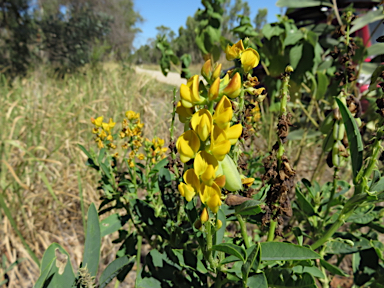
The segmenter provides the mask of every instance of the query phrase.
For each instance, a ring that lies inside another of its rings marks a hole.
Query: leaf
[[[263,272],[252,276],[248,278],[247,285],[247,287],[258,288],[268,288],[268,285],[267,280],[264,273]]]
[[[216,230],[215,235],[214,244],[218,244],[222,243],[224,236],[224,234],[226,230],[226,218],[224,213],[221,208],[220,208],[217,214],[218,218],[222,223],[222,227],[218,230]]]
[[[269,40],[274,36],[278,36],[283,33],[284,33],[284,29],[277,25],[266,24],[262,29],[262,32],[265,38],[266,38]]]
[[[307,266],[297,265],[292,268],[293,271],[298,274],[302,274],[307,273],[313,276],[314,277],[324,279],[325,277],[324,273],[318,268],[314,266]]]
[[[348,274],[343,271],[343,270],[334,265],[333,265],[322,259],[320,259],[320,264],[326,269],[333,274],[342,276],[346,277],[350,276]]]
[[[92,159],[92,158],[91,154],[87,151],[85,147],[79,144],[78,145],[78,146],[87,157]]]
[[[312,198],[314,198],[318,192],[318,191],[319,190],[315,191],[315,187],[312,184],[308,179],[302,178],[301,182],[302,182],[307,189],[310,194]]]
[[[211,250],[224,252],[230,255],[236,256],[244,262],[246,258],[246,252],[244,248],[236,245],[232,243],[220,243],[222,244],[214,245]]]
[[[281,288],[285,287],[300,288],[317,288],[314,278],[310,274],[306,273],[302,274],[298,274],[292,273],[292,270],[287,268],[273,268],[265,270],[265,274],[268,281],[268,287],[276,287]]]
[[[297,66],[302,57],[303,49],[303,44],[299,44],[291,48],[290,52],[289,53],[290,60],[290,64],[294,70]]]
[[[299,30],[297,31],[293,31],[292,33],[289,31],[288,30],[287,36],[284,40],[284,41],[283,45],[285,46],[294,45],[300,41],[304,37],[303,33]]]
[[[316,100],[320,100],[324,98],[325,94],[326,94],[329,83],[328,77],[327,77],[325,73],[318,71],[317,72],[317,89],[315,97],[316,97]]]
[[[250,272],[254,265],[255,263],[255,269],[254,267],[255,272],[256,272],[261,261],[260,244],[258,243],[254,245],[248,249],[247,250],[247,260],[243,264],[241,268],[243,279],[248,279],[248,276]]]
[[[358,174],[362,166],[363,160],[363,145],[360,133],[356,123],[348,108],[342,103],[340,99],[335,98],[342,116],[346,130],[350,147],[353,174],[354,178],[354,183]]]
[[[371,247],[370,242],[366,239],[361,237],[359,241],[354,241],[347,239],[337,238],[329,241],[325,244],[326,248],[324,253],[331,254],[351,254],[359,251],[362,250],[370,249]]]
[[[317,253],[308,248],[293,244],[289,243],[281,242],[262,242],[261,245],[262,260],[264,261],[271,260],[275,261],[298,260],[314,259],[318,259],[321,257]]]
[[[369,56],[374,56],[384,54],[384,43],[377,43],[367,48],[368,57]]]
[[[261,210],[260,206],[261,202],[254,200],[249,200],[242,203],[242,204],[235,207],[235,213],[241,215],[256,215],[260,213],[261,211]]]
[[[119,273],[121,271],[127,266],[130,264],[133,265],[135,258],[136,257],[131,257],[130,259],[126,256],[119,258],[116,259],[107,266],[100,277],[99,282],[99,288],[103,288],[107,286]]]
[[[88,209],[87,226],[87,230],[84,251],[83,261],[81,267],[86,267],[91,276],[96,276],[99,262],[101,241],[100,227],[99,223],[98,214],[93,202]]]
[[[364,15],[359,17],[352,22],[352,27],[350,30],[350,34],[355,32],[360,29],[369,24],[376,21],[383,20],[384,18],[383,10],[381,6],[380,8],[374,11],[370,11]]]
[[[384,70],[384,66],[382,65],[378,67],[377,67],[373,73],[372,74],[369,89],[369,91],[372,91],[376,89],[377,87],[377,86],[376,82],[378,78]]]
[[[101,168],[105,174],[108,178],[109,179],[111,179],[111,175],[107,166],[103,163],[99,163]]]
[[[307,216],[311,216],[316,215],[315,211],[312,205],[311,204],[304,196],[301,192],[299,187],[296,187],[296,200],[298,204],[301,209]]]
[[[278,0],[276,4],[276,6],[280,7],[297,8],[311,7],[320,6],[327,6],[332,7],[329,2],[322,0],[299,0],[301,1],[293,0]]]
[[[52,243],[47,249],[44,253],[41,266],[41,273],[39,278],[34,287],[36,288],[40,287],[51,288],[64,288],[71,287],[75,281],[75,277],[70,260],[70,257],[68,253],[63,247],[56,243]]]
[[[103,237],[116,231],[119,229],[129,220],[130,216],[128,215],[123,216],[123,217],[116,213],[115,213],[106,218],[100,222],[100,231],[101,237]]]
[[[309,30],[308,30],[306,34],[306,39],[315,49],[315,47],[318,42],[318,35],[316,33]]]
[[[221,266],[222,265],[238,261],[240,261],[240,259],[236,256],[231,255],[227,257],[220,262]]]

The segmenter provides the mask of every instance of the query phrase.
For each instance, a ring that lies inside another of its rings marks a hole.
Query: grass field
[[[6,216],[0,212],[0,254],[3,255],[0,266],[0,283],[4,268],[16,261],[20,261],[8,274],[10,278],[10,287],[31,287],[39,274],[38,266],[33,258],[41,259],[44,251],[53,241],[59,243],[70,253],[72,262],[77,266],[81,261],[84,241],[82,216],[80,203],[83,198],[85,212],[91,202],[97,202],[100,196],[95,173],[85,166],[86,157],[76,145],[81,144],[87,148],[95,147],[92,138],[90,118],[102,115],[106,118],[112,117],[116,122],[121,121],[126,110],[134,110],[141,113],[142,120],[145,124],[145,136],[150,137],[156,135],[164,138],[168,137],[167,121],[170,117],[172,93],[173,86],[158,83],[145,76],[135,74],[133,69],[115,64],[109,64],[99,71],[86,71],[60,79],[49,78],[47,71],[41,70],[30,73],[27,77],[14,80],[12,85],[3,78],[0,87],[1,102],[0,111],[0,119],[2,126],[0,137],[0,189],[2,206],[10,213]],[[112,237],[104,237],[102,246],[101,263],[106,264],[112,261],[115,254],[110,250],[119,248],[111,246]],[[28,245],[33,252],[28,254]]]

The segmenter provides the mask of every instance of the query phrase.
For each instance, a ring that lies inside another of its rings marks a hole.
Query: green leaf
[[[318,35],[316,33],[309,30],[308,30],[306,34],[306,40],[315,48],[316,45],[318,41]]]
[[[226,231],[226,218],[224,213],[221,208],[220,208],[217,214],[219,220],[222,221],[222,227],[218,230],[216,230],[215,235],[214,244],[218,244],[222,243],[225,231]]]
[[[322,6],[327,6],[332,7],[332,6],[328,1],[320,0],[299,0],[301,1],[293,0],[278,0],[276,4],[276,6],[280,7],[297,8],[311,7]]]
[[[377,43],[367,48],[368,56],[374,56],[384,54],[384,43]]]
[[[313,276],[314,277],[324,279],[325,277],[324,273],[318,268],[314,266],[307,266],[297,265],[292,268],[293,271],[298,274],[302,274],[307,273]]]
[[[299,206],[304,213],[308,216],[312,216],[316,214],[314,209],[310,202],[307,200],[301,192],[299,187],[296,187],[296,200]]]
[[[281,242],[262,242],[261,245],[262,260],[264,261],[271,260],[275,261],[298,260],[314,259],[318,259],[321,257],[317,253],[308,248],[293,244],[289,243]]]
[[[235,213],[241,215],[256,215],[260,213],[261,211],[261,210],[260,206],[261,202],[254,200],[249,200],[242,203],[242,204],[235,207]]]
[[[284,33],[284,29],[277,25],[266,24],[262,29],[262,32],[265,38],[266,38],[269,40],[274,36],[278,36]]]
[[[268,288],[268,285],[267,280],[264,273],[263,272],[252,276],[248,278],[247,285],[247,287],[258,288]]]
[[[361,238],[357,241],[353,241],[348,239],[337,238],[329,241],[325,244],[326,248],[324,253],[331,254],[351,254],[359,251],[362,250],[370,249],[371,247],[370,243],[367,239],[363,238]]]
[[[284,40],[284,46],[294,45],[300,41],[304,37],[303,33],[299,30],[297,31],[293,31],[292,33],[289,31],[288,30],[287,36]]]
[[[380,5],[380,8],[374,11],[370,11],[364,15],[357,18],[352,22],[352,27],[350,30],[350,34],[355,32],[360,29],[369,24],[376,21],[380,21],[384,19],[383,9]]]
[[[101,237],[103,237],[116,231],[119,229],[129,220],[130,216],[129,215],[123,216],[118,215],[120,214],[115,213],[106,218],[100,222],[100,231]]]
[[[99,223],[98,214],[94,203],[92,203],[89,208],[88,213],[87,226],[87,230],[84,251],[83,261],[81,267],[86,267],[89,272],[91,276],[96,276],[99,263],[100,252],[101,240],[100,227]]]
[[[236,256],[231,255],[227,257],[220,262],[221,265],[222,263],[222,265],[234,262],[240,261],[240,259]]]
[[[79,144],[78,145],[78,146],[84,153],[87,157],[92,159],[92,158],[91,154],[87,151],[85,147]]]
[[[346,277],[350,276],[341,269],[334,265],[333,265],[322,259],[320,259],[320,262],[321,266],[322,266],[330,272],[335,275],[338,275]]]
[[[299,44],[291,48],[290,52],[289,53],[290,61],[290,65],[291,65],[293,69],[297,69],[296,68],[302,57],[303,49],[303,44]]]
[[[136,257],[131,257],[130,259],[126,256],[119,258],[116,259],[107,266],[100,277],[99,282],[99,288],[103,288],[109,284],[125,267],[129,265],[133,265],[135,258]]]
[[[111,175],[107,166],[103,163],[99,163],[101,168],[105,174],[108,178],[109,179],[111,179]]]
[[[64,248],[56,243],[52,243],[47,249],[44,253],[41,266],[41,273],[39,278],[34,287],[36,288],[40,287],[51,288],[65,288],[72,287],[72,285],[75,281],[75,277],[70,260],[70,256]]]
[[[342,116],[346,130],[350,147],[353,174],[354,178],[354,183],[358,174],[362,166],[363,160],[363,145],[360,133],[356,123],[348,108],[342,103],[340,99],[335,98]]]
[[[47,264],[47,265],[44,269],[44,270],[42,269],[39,277],[34,286],[34,288],[42,288],[56,260],[56,257],[52,258],[51,262]],[[0,286],[1,288],[1,284]]]
[[[373,73],[372,74],[369,89],[369,91],[373,91],[373,90],[377,89],[377,84],[376,82],[378,78],[384,70],[384,66],[382,65],[378,67],[377,67]]]
[[[291,269],[283,268],[273,268],[265,270],[265,274],[267,278],[269,287],[273,287],[284,288],[282,287],[291,288],[317,288],[314,278],[310,274],[306,273],[302,274],[295,274]]]
[[[244,248],[236,245],[232,243],[220,243],[222,244],[214,245],[211,250],[224,252],[230,255],[236,256],[244,262],[246,258],[246,252]]]
[[[317,72],[317,89],[315,97],[316,97],[316,100],[320,100],[324,98],[325,94],[326,94],[329,83],[328,77],[327,77],[325,73],[318,71]]]
[[[242,265],[241,269],[243,280],[248,279],[248,276],[252,268],[255,266],[254,270],[256,272],[261,261],[260,244],[258,243],[254,245],[248,249],[247,250],[247,259],[243,265]]]

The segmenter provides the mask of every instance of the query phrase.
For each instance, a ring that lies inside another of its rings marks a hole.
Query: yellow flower
[[[215,109],[215,112],[213,116],[213,120],[215,124],[219,127],[224,130],[228,128],[233,115],[232,104],[230,100],[225,96],[224,95],[217,105]]]
[[[102,126],[103,130],[109,133],[110,133],[111,129],[113,129],[116,123],[114,122],[113,121],[111,117],[109,120],[109,123],[104,123],[103,121]]]
[[[191,118],[193,113],[193,109],[191,108],[185,108],[182,104],[180,100],[177,104],[176,113],[178,114],[179,120],[180,122],[184,123],[186,122]]]
[[[199,75],[195,75],[189,79],[187,83],[187,85],[183,84],[181,84],[180,91],[181,102],[184,107],[186,108],[190,108],[196,105],[201,103],[205,100],[199,94]]]
[[[99,149],[105,148],[104,147],[104,145],[101,139],[99,139],[96,141]]]
[[[180,155],[180,160],[184,163],[188,162],[190,159],[194,158],[200,147],[200,141],[198,136],[195,131],[191,130],[188,130],[179,137],[176,143],[176,147]]]
[[[203,183],[209,186],[212,186],[216,177],[216,172],[218,169],[218,162],[215,157],[205,151],[200,151],[196,156],[196,157],[193,164],[196,175],[200,177]]]
[[[108,135],[106,139],[106,140],[111,141],[113,141],[113,136],[112,135]]]
[[[128,119],[128,120],[137,119],[141,116],[140,115],[139,113],[135,113],[134,111],[130,110],[125,113],[125,114]]]
[[[130,168],[133,168],[135,165],[134,161],[133,161],[130,159],[126,160],[128,161],[128,164]]]
[[[248,186],[246,187],[250,187],[253,183],[255,179],[256,178],[244,178],[242,179],[241,180],[242,184]]]
[[[240,93],[242,88],[241,77],[239,73],[237,72],[231,79],[227,86],[220,92],[221,95],[225,95],[233,99],[237,97]]]
[[[221,175],[215,179],[214,182],[221,188],[223,188],[225,185],[226,181],[226,177],[225,175]]]
[[[230,142],[231,146],[232,145],[236,144],[237,141],[240,136],[241,136],[242,132],[242,125],[240,124],[236,124],[226,129],[225,131],[227,138]]]
[[[185,197],[188,202],[192,200],[196,193],[200,193],[200,182],[197,175],[196,175],[194,170],[193,169],[189,169],[184,173],[183,178],[185,182],[186,183],[181,183],[178,185],[178,189],[180,193],[183,197]]]
[[[212,63],[211,59],[208,59],[204,64],[202,67],[201,71],[201,75],[208,81],[209,81],[211,77]]]
[[[229,151],[231,146],[230,141],[228,141],[226,134],[224,130],[215,125],[214,125],[211,136],[211,143],[210,150],[212,154],[218,161],[222,161],[225,157],[226,155]]]
[[[221,78],[216,78],[216,80],[214,81],[209,89],[208,94],[208,99],[211,101],[215,100],[219,95],[220,79]]]
[[[145,159],[145,155],[142,153],[141,153],[137,155],[137,158],[140,160],[144,160]]]
[[[215,69],[212,73],[211,80],[213,81],[220,77],[221,72],[222,64],[218,64]]]
[[[255,50],[251,48],[247,48],[241,55],[241,62],[245,73],[254,68],[259,64],[260,58],[259,53]]]
[[[92,130],[93,135],[94,134],[98,134],[99,132],[99,128],[94,127]]]
[[[231,61],[237,58],[240,58],[241,54],[245,49],[243,45],[242,39],[241,41],[240,39],[237,43],[231,46],[228,44],[225,50],[226,55],[226,59],[229,61]]]
[[[217,213],[219,208],[221,204],[221,190],[219,186],[215,183],[214,182],[212,186],[207,186],[209,185],[202,184],[200,192],[200,197],[201,201],[209,207],[213,213]]]
[[[140,141],[136,140],[135,140],[132,142],[135,147],[141,147],[142,145],[142,143]]]
[[[99,136],[101,140],[104,140],[107,136],[106,132],[103,130],[102,130],[98,136]]]
[[[204,223],[208,221],[209,219],[209,215],[207,209],[206,210],[205,206],[200,216],[201,223]]]
[[[194,113],[194,114],[191,119],[191,124],[192,128],[198,135],[201,140],[204,141],[207,139],[211,132],[213,123],[212,116],[210,112],[206,109],[202,109]]]
[[[93,118],[91,118],[92,125],[93,123],[96,127],[100,127],[102,126],[103,116],[101,116],[95,119]]]

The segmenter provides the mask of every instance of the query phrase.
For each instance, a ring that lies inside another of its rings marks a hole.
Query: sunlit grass
[[[0,137],[0,190],[22,236],[34,252],[38,259],[42,258],[43,251],[54,241],[68,248],[73,261],[78,263],[82,257],[82,245],[84,241],[80,203],[79,186],[82,192],[86,210],[91,201],[97,202],[100,196],[94,172],[85,166],[86,157],[78,148],[77,144],[81,144],[88,148],[93,147],[90,118],[102,115],[106,118],[111,117],[118,122],[123,118],[126,110],[133,110],[141,113],[142,120],[145,124],[145,136],[149,137],[158,136],[167,139],[173,86],[161,84],[143,75],[138,75],[130,68],[110,63],[98,71],[86,71],[60,79],[49,77],[44,69],[30,73],[26,78],[17,79],[9,84],[3,77],[0,86],[1,103],[0,110],[0,119],[2,126]],[[7,256],[5,266],[24,257],[24,261],[9,272],[14,287],[30,287],[39,275],[38,267],[26,250],[20,239],[15,233],[8,218],[0,213],[0,224],[1,254]],[[111,238],[106,238],[102,255],[106,263],[111,261]]]

